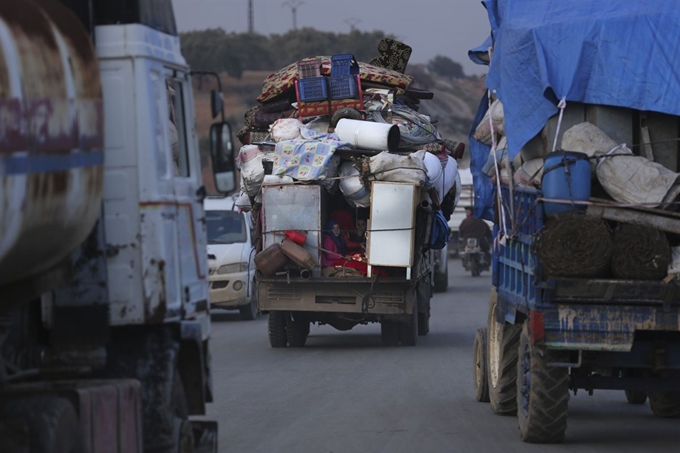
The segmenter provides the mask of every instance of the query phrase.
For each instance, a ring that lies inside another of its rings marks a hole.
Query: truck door
[[[174,70],[167,73],[169,98],[170,134],[174,175],[173,180],[173,187],[176,200],[177,211],[176,215],[177,223],[182,299],[185,318],[191,318],[200,312],[206,312],[208,307],[207,266],[207,244],[203,206],[205,191],[202,181],[201,165],[196,136],[191,85],[189,75],[185,72]]]

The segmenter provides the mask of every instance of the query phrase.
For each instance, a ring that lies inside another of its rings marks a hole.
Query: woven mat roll
[[[545,225],[536,241],[536,251],[543,267],[543,274],[550,277],[579,278],[594,278],[607,276],[610,271],[610,266],[613,249],[613,243],[610,231],[606,224],[599,218],[578,213],[567,213],[553,218]]]
[[[660,280],[666,277],[671,258],[670,246],[666,234],[652,227],[634,224],[621,224],[614,232],[614,251],[612,259],[612,270],[615,278],[642,280]]]

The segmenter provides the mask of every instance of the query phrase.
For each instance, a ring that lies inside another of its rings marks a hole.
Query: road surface
[[[647,406],[627,405],[623,391],[596,391],[593,397],[582,391],[570,400],[567,439],[562,445],[534,445],[522,443],[519,438],[516,417],[494,416],[488,404],[475,402],[472,381],[472,347],[475,330],[485,324],[490,282],[489,272],[477,278],[464,274],[459,259],[449,262],[450,282],[447,293],[435,295],[432,306],[431,333],[426,337],[420,337],[418,347],[385,347],[381,346],[379,325],[358,326],[349,332],[339,332],[328,326],[312,326],[306,348],[271,349],[268,342],[266,315],[253,322],[240,321],[237,312],[214,312],[211,348],[216,402],[210,406],[208,417],[219,421],[220,452],[256,453],[336,453],[541,452],[680,452],[680,419],[656,419]]]

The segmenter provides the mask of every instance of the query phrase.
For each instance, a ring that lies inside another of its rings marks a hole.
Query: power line
[[[254,31],[254,15],[253,4],[253,0],[248,0],[248,29],[249,33],[253,33]]]
[[[290,8],[292,13],[293,25],[293,29],[297,31],[297,17],[296,19],[297,12],[297,8],[303,4],[304,4],[304,2],[300,0],[288,0],[284,2],[283,2],[282,6],[286,7],[286,6]]]

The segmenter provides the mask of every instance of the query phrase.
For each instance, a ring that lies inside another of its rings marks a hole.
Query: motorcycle
[[[481,250],[478,240],[475,238],[469,238],[465,240],[465,244],[463,252],[461,253],[462,263],[466,271],[470,271],[472,276],[475,277],[479,276],[481,272],[489,270],[490,264],[487,257],[487,253]]]

